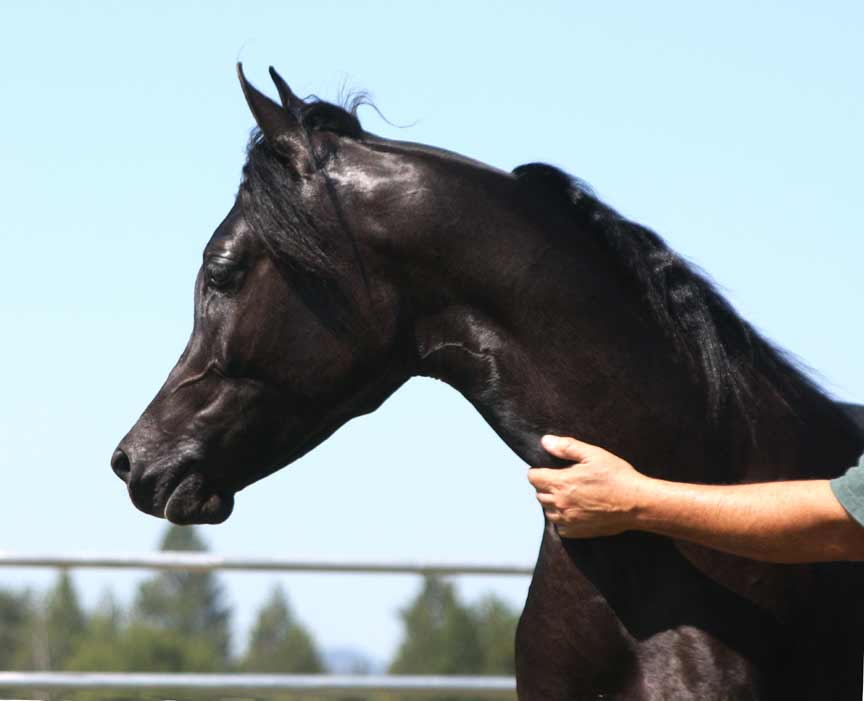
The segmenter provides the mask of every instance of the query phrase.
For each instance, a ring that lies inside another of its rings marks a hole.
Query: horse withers
[[[194,327],[187,347],[157,395],[114,453],[112,464],[139,510],[180,523],[219,523],[230,516],[236,492],[305,454],[351,418],[374,410],[412,375],[437,377],[458,389],[529,466],[554,463],[538,442],[544,433],[572,434],[607,446],[655,476],[689,481],[725,482],[832,477],[854,463],[864,447],[861,428],[731,309],[717,291],[649,230],[625,219],[595,198],[586,186],[549,166],[531,163],[508,173],[438,148],[380,138],[364,130],[354,112],[320,100],[300,100],[271,68],[281,105],[262,94],[238,74],[256,124],[236,201],[207,244],[196,283]],[[860,569],[853,565],[782,566],[757,563],[643,533],[580,541],[562,540],[548,523],[516,641],[517,686],[522,701],[589,699],[859,699],[861,694]]]

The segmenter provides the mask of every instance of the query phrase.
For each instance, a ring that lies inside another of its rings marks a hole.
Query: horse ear
[[[269,72],[278,92],[283,107],[294,115],[298,115],[305,102],[295,95],[286,82],[276,70],[273,66],[269,66]]]
[[[291,140],[291,134],[298,124],[298,120],[293,114],[259,91],[247,81],[243,71],[242,64],[238,62],[237,67],[238,75],[245,98],[253,115],[267,142],[275,148],[282,142],[286,140]]]

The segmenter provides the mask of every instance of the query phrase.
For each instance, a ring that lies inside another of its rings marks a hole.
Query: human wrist
[[[663,533],[670,520],[667,505],[667,493],[671,484],[663,480],[642,475],[634,490],[633,506],[630,513],[630,529]]]

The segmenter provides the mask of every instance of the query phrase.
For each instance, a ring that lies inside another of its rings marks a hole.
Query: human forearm
[[[557,457],[575,463],[568,469],[530,469],[529,478],[548,519],[564,538],[587,538],[611,535],[629,530],[648,531],[755,559],[786,563],[840,560],[864,560],[864,528],[846,513],[826,480],[783,482],[723,486],[676,483],[647,477],[634,469],[632,465],[601,448],[571,439],[546,436],[543,440],[544,449]]]
[[[864,529],[849,516],[834,496],[827,480],[783,482],[724,486],[685,484],[645,478],[639,490],[640,496],[631,517],[631,527],[689,541],[749,558],[784,563],[864,559]]]

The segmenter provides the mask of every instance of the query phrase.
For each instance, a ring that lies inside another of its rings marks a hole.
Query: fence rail
[[[526,576],[533,572],[533,566],[508,563],[474,564],[453,562],[361,561],[311,560],[298,560],[279,558],[260,558],[221,556],[207,553],[165,552],[142,554],[24,554],[0,551],[0,567],[100,569],[139,569],[195,571],[230,570],[251,571],[285,571],[317,573],[452,575]]]
[[[294,698],[312,695],[323,698],[350,695],[381,695],[406,699],[435,698],[443,699],[467,695],[480,699],[516,700],[516,681],[509,677],[442,676],[392,676],[205,674],[11,672],[0,672],[0,689],[33,692],[110,691],[165,692],[192,692],[266,694],[277,693]],[[23,554],[0,551],[0,567],[72,569],[141,569],[171,571],[199,571],[229,570],[238,571],[365,574],[523,576],[532,574],[532,566],[507,563],[476,564],[448,562],[298,560],[279,558],[255,558],[222,556],[205,553],[167,552],[140,554]]]
[[[0,689],[44,691],[138,691],[235,693],[258,694],[280,693],[297,697],[311,695],[322,697],[332,697],[352,694],[397,696],[401,698],[443,698],[468,695],[478,698],[508,700],[516,698],[515,680],[507,677],[417,676],[379,676],[212,674],[88,673],[70,673],[0,672]]]

